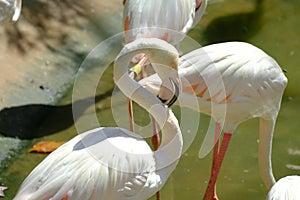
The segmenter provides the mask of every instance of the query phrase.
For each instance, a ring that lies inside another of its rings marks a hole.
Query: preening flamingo
[[[267,198],[267,200],[295,200],[299,199],[300,178],[299,176],[293,175],[291,176],[287,176],[282,178],[275,183],[272,187],[268,193]]]
[[[165,107],[157,97],[153,95],[128,76],[127,67],[131,58],[139,53],[145,53],[150,60],[161,64],[167,66],[177,63],[177,50],[171,45],[164,41],[157,39],[144,39],[135,41],[126,45],[119,54],[115,61],[114,72],[114,80],[116,84],[127,97],[135,101],[149,112],[155,119],[162,129],[162,141],[161,145],[157,151],[153,152],[146,142],[139,135],[124,129],[116,127],[102,127],[91,130],[77,136],[61,146],[42,161],[30,174],[24,181],[14,199],[15,200],[47,200],[45,199],[60,200],[72,199],[79,200],[104,200],[147,199],[162,187],[170,174],[176,166],[181,155],[183,142],[181,132],[177,120],[171,110]],[[158,68],[157,73],[161,73],[160,68]],[[164,55],[162,60],[160,55]]]
[[[147,37],[163,39],[173,45],[178,47],[179,43],[184,37],[188,30],[195,26],[199,21],[204,13],[207,5],[207,0],[153,0],[149,1],[145,0],[123,0],[124,9],[123,12],[123,22],[125,34],[125,42],[129,42],[139,38],[147,38]],[[162,86],[158,95],[161,100],[165,101],[168,106],[172,105],[176,100],[176,92],[172,87],[175,82],[175,88],[179,81],[171,82],[169,79],[160,78],[163,79]],[[131,75],[133,78],[135,74],[139,73],[136,69],[144,65],[148,59],[142,54],[135,56],[133,63],[136,64],[131,70]],[[134,123],[131,100],[129,100],[128,106],[129,110],[130,126],[133,131]],[[154,131],[152,140],[154,149],[158,148],[159,140],[159,135]],[[170,87],[170,90],[165,89]]]
[[[1,10],[0,17],[0,22],[1,22],[10,17],[12,17],[12,21],[17,21],[19,17],[21,12],[22,0],[0,0],[0,12]]]
[[[287,83],[287,79],[276,61],[264,52],[250,44],[241,42],[228,42],[208,46],[195,50],[181,57],[179,61],[179,76],[182,83],[182,91],[178,98],[180,106],[184,106],[212,116],[216,121],[215,133],[216,143],[214,147],[212,172],[210,179],[204,198],[205,200],[217,199],[214,187],[232,134],[240,123],[251,118],[260,117],[258,159],[260,175],[268,190],[275,182],[272,170],[271,158],[272,142],[273,133],[276,120],[280,107],[282,96]],[[141,84],[156,94],[160,83],[158,75],[153,75],[140,81]],[[223,129],[224,133],[220,149],[218,146],[221,129]],[[199,105],[198,109],[192,103],[195,99],[196,96]]]
[[[166,41],[171,44],[176,45],[183,39],[188,30],[196,25],[204,13],[206,8],[207,0],[167,0],[163,1],[159,0],[153,0],[149,1],[145,0],[123,0],[124,7],[123,14],[123,22],[125,34],[125,42],[127,43],[135,40],[139,38],[159,38]],[[172,99],[173,96],[171,92],[162,87],[158,96],[162,99],[167,100]],[[136,62],[139,65],[143,65],[147,59],[143,55],[138,57]],[[163,79],[162,85],[171,89],[172,83],[167,79]]]

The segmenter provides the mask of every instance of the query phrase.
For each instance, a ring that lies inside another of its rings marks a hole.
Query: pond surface
[[[300,175],[300,139],[299,135],[300,101],[300,93],[299,84],[300,70],[298,70],[300,50],[300,12],[300,2],[296,0],[267,0],[259,2],[252,0],[225,0],[208,5],[207,13],[195,29],[188,34],[202,45],[230,40],[239,40],[249,42],[261,48],[277,60],[281,67],[286,69],[289,82],[283,98],[281,110],[278,117],[273,140],[273,153],[272,157],[274,176],[278,179],[284,176],[295,174]],[[264,199],[267,192],[259,176],[257,160],[258,119],[253,119],[241,124],[233,135],[229,148],[223,163],[217,183],[218,195],[220,199],[241,199],[245,200]],[[201,199],[205,190],[210,173],[211,161],[211,153],[202,159],[198,159],[198,153],[210,120],[209,116],[201,115],[197,135],[192,144],[183,155],[178,165],[161,192],[161,199]],[[110,94],[114,87],[112,79],[112,72],[111,67],[105,71],[97,88],[97,95],[101,98],[97,98],[96,104],[87,106],[76,122],[87,128],[94,126],[88,120],[91,113],[96,109],[98,119],[102,126],[116,126],[111,108],[111,99]],[[6,197],[2,199],[12,199],[19,186],[27,175],[46,155],[27,153],[25,149],[3,174],[1,181],[10,188],[5,191]],[[76,135],[76,129],[74,125],[68,126],[51,135],[30,141],[28,147],[38,141],[44,140],[67,141]],[[68,120],[70,116],[61,114],[60,116],[53,114],[41,126],[40,130],[46,130],[50,127],[58,126]],[[72,90],[66,97],[60,101],[60,105],[70,106],[72,102]],[[88,84],[94,69],[85,73],[83,80]],[[173,109],[175,113],[179,118],[181,111],[176,105]],[[143,113],[138,110],[135,114],[136,118],[143,119]],[[119,105],[125,105],[126,101],[120,101]],[[184,130],[182,134],[189,134]]]

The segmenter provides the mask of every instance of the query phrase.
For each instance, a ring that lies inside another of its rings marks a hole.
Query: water
[[[300,113],[300,98],[299,81],[300,71],[296,68],[299,62],[300,46],[299,36],[300,32],[300,2],[296,0],[267,0],[257,3],[252,0],[226,0],[209,5],[207,9],[207,13],[195,30],[191,31],[189,35],[204,45],[227,40],[240,40],[249,42],[261,48],[277,60],[280,65],[287,70],[287,75],[289,82],[283,98],[281,110],[278,117],[275,130],[273,144],[273,154],[272,158],[274,175],[278,179],[284,176],[295,174],[300,175],[300,138],[298,134]],[[224,161],[217,183],[218,196],[222,199],[241,199],[245,200],[264,199],[267,192],[259,176],[257,158],[258,120],[252,119],[241,124],[234,134]],[[181,159],[178,166],[171,176],[161,192],[161,199],[201,199],[205,190],[209,176],[211,164],[211,154],[202,159],[198,159],[198,152],[210,118],[201,114],[200,126],[196,137],[192,144],[184,154]],[[25,148],[19,156],[3,174],[1,181],[10,188],[4,192],[8,195],[5,199],[12,199],[18,187],[27,175],[46,155],[42,154],[28,154]],[[87,120],[95,108],[99,120],[102,126],[116,126],[111,109],[111,100],[110,95],[104,95],[97,102],[95,106],[91,105],[86,107],[84,112],[76,122],[87,127],[94,126]],[[70,126],[59,129],[55,133],[45,137],[29,141],[28,147],[37,141],[44,140],[66,141],[76,135],[76,129],[71,123]],[[97,90],[97,94],[108,94],[113,88],[111,67],[105,72]],[[58,121],[56,115],[51,115],[42,126],[43,130],[64,122],[69,116],[62,116]],[[71,105],[71,91],[60,103],[64,105]],[[179,107],[174,107],[174,111],[178,117],[180,113]],[[143,114],[136,113],[137,118],[141,118]]]

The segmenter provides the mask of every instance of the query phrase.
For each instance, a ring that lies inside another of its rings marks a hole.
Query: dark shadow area
[[[212,21],[206,28],[203,35],[205,39],[209,44],[222,42],[233,41],[246,41],[258,32],[261,28],[263,24],[262,19],[263,11],[264,13],[263,6],[263,0],[256,0],[255,4],[255,8],[250,12],[237,13],[223,17],[218,18]]]
[[[76,116],[79,117],[81,116],[87,107],[112,95],[112,89],[106,92],[97,96],[77,101],[72,104],[65,105],[61,106],[57,106],[38,104],[27,105],[21,106],[16,107],[6,108],[0,111],[0,133],[5,136],[12,137],[17,137],[21,139],[31,139],[40,137],[52,134],[58,132],[67,128],[73,125],[78,118],[73,118],[72,106],[76,106]],[[50,123],[42,123],[49,117],[54,118]]]

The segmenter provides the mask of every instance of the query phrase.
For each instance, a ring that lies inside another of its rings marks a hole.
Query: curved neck
[[[275,179],[273,175],[271,159],[273,133],[276,119],[276,117],[273,119],[266,119],[260,118],[259,125],[259,142],[258,157],[259,169],[260,175],[267,189],[270,189],[275,182]]]
[[[157,162],[161,166],[156,166],[158,169],[169,166],[172,162],[173,163],[179,159],[181,155],[182,147],[183,143],[180,129],[176,118],[170,109],[166,108],[158,98],[145,89],[135,81],[131,79],[128,75],[128,67],[130,59],[137,54],[142,53],[146,54],[147,57],[155,62],[160,61],[160,63],[165,64],[170,56],[173,57],[177,55],[170,53],[169,49],[164,48],[163,51],[160,49],[155,49],[155,51],[137,45],[138,48],[131,51],[121,51],[115,61],[114,72],[114,80],[116,84],[119,88],[127,97],[131,99],[137,103],[151,114],[162,129],[162,142],[159,148],[155,153],[155,156],[159,155]],[[124,48],[126,49],[127,44]]]
[[[130,99],[134,101],[150,113],[158,123],[160,127],[163,127],[166,121],[168,116],[167,109],[158,98],[147,91],[143,88],[135,81],[131,79],[128,75],[128,70],[129,62],[136,54],[141,53],[145,53],[145,51],[140,50],[138,51],[133,51],[129,53],[123,54],[125,55],[120,55],[116,58],[114,68],[114,81],[119,88],[123,93],[126,96]]]

